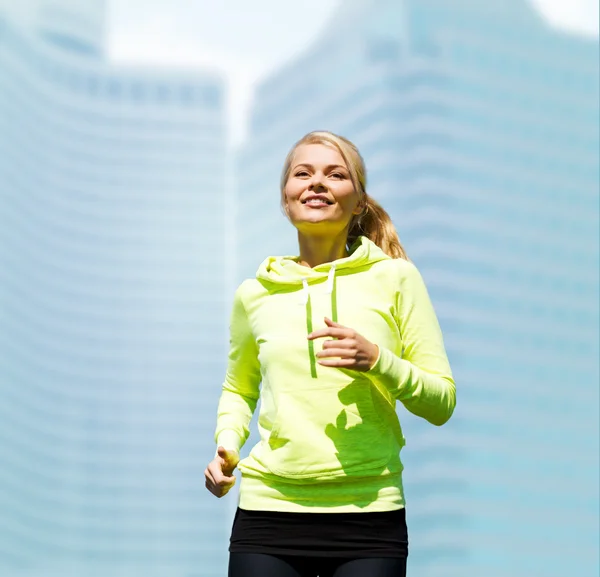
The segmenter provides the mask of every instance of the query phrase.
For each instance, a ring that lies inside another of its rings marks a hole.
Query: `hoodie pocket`
[[[372,476],[381,474],[389,463],[396,446],[390,414],[384,415],[380,409],[385,406],[373,400],[373,387],[366,380],[357,380],[343,388],[315,389],[287,391],[279,396],[276,417],[267,443],[262,452],[263,465],[272,473],[287,478],[307,478],[322,479],[348,476],[353,477]],[[392,409],[393,418],[398,419]]]

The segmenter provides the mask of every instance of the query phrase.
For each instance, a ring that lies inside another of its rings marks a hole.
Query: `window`
[[[95,95],[98,93],[99,86],[99,82],[98,78],[94,77],[88,77],[86,81],[86,85],[87,89],[90,94]]]
[[[116,79],[109,79],[107,86],[107,92],[109,96],[115,98],[119,98],[122,94],[122,90],[123,88],[121,82]]]
[[[184,105],[190,105],[194,103],[197,99],[198,93],[197,95],[198,90],[194,87],[189,85],[187,85],[180,88],[180,96],[181,100]]]
[[[144,101],[146,94],[145,88],[141,82],[135,82],[131,85],[130,90],[131,94],[134,100],[139,101]]]
[[[202,91],[202,99],[205,105],[212,108],[217,108],[221,103],[222,99],[221,95],[221,91],[219,87],[213,86],[206,86]]]
[[[156,96],[158,101],[164,103],[168,101],[170,94],[170,87],[166,85],[158,85],[155,90],[156,90]]]
[[[367,58],[372,62],[394,62],[398,61],[400,53],[399,43],[388,39],[379,39],[369,43],[367,47]]]

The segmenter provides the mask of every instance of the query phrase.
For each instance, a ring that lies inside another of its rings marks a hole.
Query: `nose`
[[[320,192],[328,190],[323,181],[323,176],[317,171],[313,176],[309,185],[309,190],[316,192]]]

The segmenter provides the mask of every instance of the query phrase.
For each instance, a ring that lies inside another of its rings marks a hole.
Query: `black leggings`
[[[336,559],[321,557],[310,557],[276,556],[264,554],[246,553],[230,553],[230,557],[228,577],[373,577],[406,577],[406,559],[388,558]]]

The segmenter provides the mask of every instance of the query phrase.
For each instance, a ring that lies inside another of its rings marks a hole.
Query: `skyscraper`
[[[247,143],[238,154],[237,237],[238,281],[252,275],[266,254],[296,254],[295,233],[279,210],[278,178],[286,152],[308,130],[329,129],[355,140],[365,158],[369,175],[369,192],[389,210],[409,254],[425,277],[443,329],[458,388],[456,413],[448,425],[438,430],[398,409],[408,442],[404,454],[411,552],[409,566],[420,577],[462,577],[595,575],[598,571],[598,209],[598,41],[571,36],[550,27],[525,0],[499,2],[424,0],[374,0],[344,4],[304,55],[272,74],[257,89]]]
[[[114,65],[104,57],[104,2],[45,1],[0,12],[0,463],[0,574],[7,577],[51,577],[124,576],[214,577],[223,573],[227,527],[214,513],[217,501],[204,490],[203,469],[213,454],[214,413],[224,371],[227,312],[224,303],[224,193],[225,145],[223,79],[212,73],[147,69]]]

